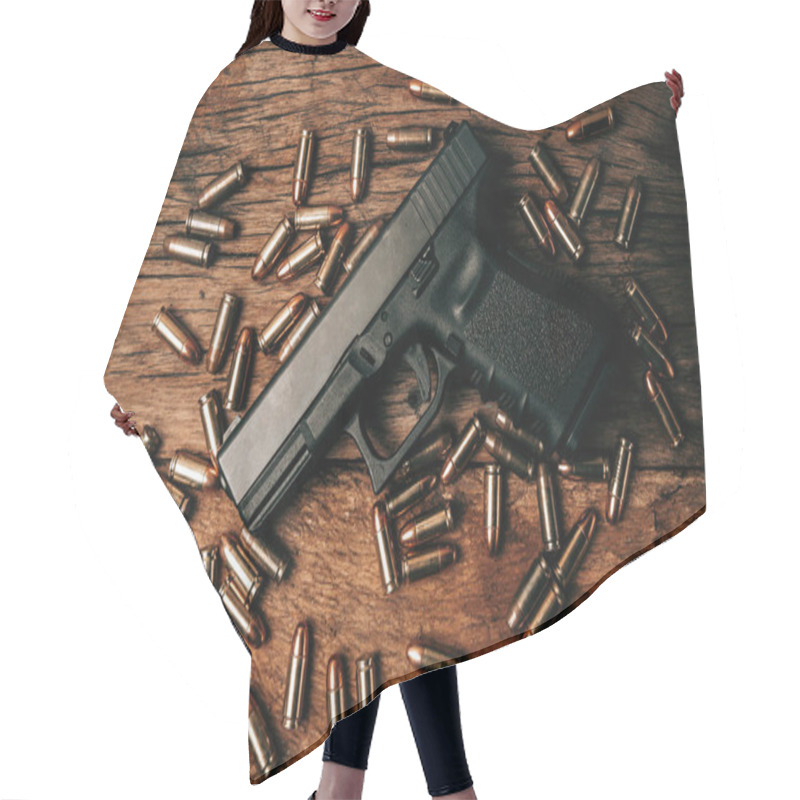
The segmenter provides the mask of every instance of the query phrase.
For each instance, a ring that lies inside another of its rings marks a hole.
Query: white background
[[[686,88],[677,120],[688,205],[705,424],[708,512],[687,530],[614,575],[579,610],[541,634],[458,667],[464,733],[479,798],[611,795],[619,798],[797,797],[797,667],[794,581],[798,570],[796,336],[796,80],[788,61],[797,51],[779,4],[586,2],[376,0],[359,49],[386,65],[420,78],[504,123],[531,130],[546,128],[677,68]],[[0,592],[0,797],[4,800],[142,798],[306,798],[317,785],[322,748],[259,787],[249,785],[246,727],[249,660],[202,569],[191,532],[151,467],[143,447],[113,425],[103,374],[193,112],[208,85],[233,58],[248,29],[250,0],[113,3],[84,0],[7,4],[2,24],[3,100],[3,414],[4,452],[2,577]],[[426,798],[424,781],[398,690],[383,693],[364,798]]]

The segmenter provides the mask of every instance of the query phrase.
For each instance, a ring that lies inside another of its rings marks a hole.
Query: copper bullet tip
[[[306,658],[308,654],[308,626],[306,622],[299,622],[295,630],[292,643],[292,657],[301,658]]]
[[[328,691],[338,691],[342,689],[344,684],[343,675],[343,670],[340,656],[335,655],[330,658],[328,665],[327,678],[327,685]]]

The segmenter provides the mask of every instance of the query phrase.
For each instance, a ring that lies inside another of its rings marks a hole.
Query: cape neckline
[[[274,45],[288,51],[303,54],[334,54],[346,49],[348,42],[343,38],[339,38],[334,42],[323,45],[313,45],[301,44],[288,39],[276,32],[269,39]]]

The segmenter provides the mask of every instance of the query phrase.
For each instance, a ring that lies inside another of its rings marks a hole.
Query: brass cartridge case
[[[552,572],[545,556],[540,554],[532,563],[522,580],[513,599],[507,618],[508,628],[513,632],[517,632],[523,628],[532,614],[552,579]]]
[[[166,237],[163,242],[163,248],[164,254],[183,262],[208,268],[216,253],[215,243],[183,236],[171,235]]]
[[[206,360],[207,371],[212,374],[216,374],[222,367],[228,348],[233,330],[236,324],[241,304],[240,297],[226,291],[221,299],[211,338]]]
[[[607,106],[590,112],[586,112],[578,117],[568,125],[565,131],[567,141],[578,141],[583,140],[590,136],[609,130],[614,127],[614,117],[612,108]]]
[[[198,202],[199,208],[205,210],[222,202],[233,194],[246,183],[247,178],[246,171],[241,161],[238,161],[230,168],[207,185],[201,193]]]
[[[219,592],[221,575],[219,552],[218,547],[214,546],[210,546],[202,549],[200,552],[204,567],[207,574],[215,589]]]
[[[385,500],[386,511],[389,516],[394,518],[398,517],[430,495],[436,488],[438,484],[438,475],[428,475],[396,493],[386,495]]]
[[[372,514],[373,531],[375,536],[381,578],[387,595],[395,591],[399,587],[395,547],[389,521],[384,502],[380,500],[373,505]]]
[[[236,231],[236,222],[201,210],[191,209],[188,213],[186,223],[186,235],[215,240],[229,240],[235,237]]]
[[[451,506],[448,501],[443,508],[410,521],[402,529],[399,536],[400,544],[405,547],[416,547],[432,540],[445,533],[454,530],[454,519]]]
[[[429,101],[450,104],[457,102],[445,93],[438,89],[430,85],[415,79],[409,81],[408,87],[411,95],[419,99]]]
[[[501,431],[507,434],[513,439],[522,444],[533,455],[538,457],[544,454],[545,447],[543,442],[531,432],[525,429],[514,425],[509,415],[501,409],[497,409],[494,420],[495,426]]]
[[[417,668],[423,668],[450,661],[454,662],[458,655],[453,652],[444,649],[437,645],[417,643],[412,643],[407,646],[407,658],[412,665]]]
[[[440,480],[443,485],[448,485],[454,483],[481,445],[485,435],[485,427],[478,414],[474,414],[462,431],[457,442],[448,453],[440,474]]]
[[[344,213],[342,208],[334,205],[327,205],[323,206],[306,206],[298,207],[293,213],[292,218],[293,226],[296,231],[304,231],[317,230],[321,228],[335,226],[339,225],[343,218]]]
[[[361,708],[367,704],[373,697],[375,691],[376,681],[376,671],[374,658],[370,655],[356,660],[356,678],[357,700],[357,708]]]
[[[256,616],[253,610],[247,608],[232,576],[229,576],[224,582],[219,592],[226,610],[242,636],[252,649],[259,649],[266,639],[267,631],[260,618]]]
[[[606,521],[614,525],[622,518],[631,472],[634,447],[634,443],[624,436],[620,436],[614,457],[606,509]]]
[[[256,566],[242,547],[236,536],[229,534],[223,534],[221,538],[220,551],[224,563],[228,571],[234,578],[241,589],[245,604],[248,609],[252,605],[260,592],[263,584],[263,579]]]
[[[301,206],[307,197],[308,192],[313,143],[314,143],[314,136],[313,131],[305,129],[301,131],[298,144],[293,181],[293,202],[295,206]]]
[[[385,224],[385,220],[381,218],[372,223],[357,242],[349,255],[344,258],[342,265],[345,271],[349,274],[359,265],[370,248],[375,242]]]
[[[598,157],[593,157],[586,165],[581,176],[579,183],[571,203],[568,214],[578,229],[581,225],[595,189],[599,175],[601,162]]]
[[[553,198],[560,203],[566,202],[569,196],[569,192],[566,181],[551,154],[543,142],[537,142],[529,153],[529,161],[544,183]]]
[[[533,236],[536,243],[546,256],[551,259],[555,258],[556,252],[553,237],[545,219],[534,201],[528,193],[524,193],[517,204],[518,211]]]
[[[306,622],[300,622],[296,627],[292,642],[284,696],[283,719],[283,727],[288,730],[295,730],[304,714],[306,679],[310,632]]]
[[[277,751],[270,738],[267,727],[266,720],[259,703],[251,689],[249,700],[248,731],[248,740],[252,761],[250,776],[251,782],[258,782],[262,779],[267,777],[276,764],[277,760]]]
[[[662,422],[670,444],[671,448],[675,449],[683,442],[685,438],[680,425],[673,409],[653,370],[648,370],[645,374],[644,382],[648,399],[652,402],[656,409]]]
[[[401,576],[403,581],[409,583],[437,574],[457,560],[457,551],[454,545],[438,545],[425,550],[412,551],[403,556],[401,563]]]
[[[343,715],[346,709],[344,677],[342,658],[338,654],[333,656],[329,659],[327,673],[327,708],[329,721],[332,724],[339,720]]]
[[[354,133],[352,149],[350,179],[350,191],[353,202],[359,202],[363,197],[367,175],[368,146],[370,138],[370,132],[368,128],[358,128]]]
[[[162,306],[155,316],[151,327],[176,353],[184,361],[191,364],[199,364],[202,359],[202,349],[198,341],[183,323],[177,319],[169,308]]]
[[[552,199],[547,199],[545,203],[545,214],[550,226],[574,263],[578,263],[586,250],[571,219],[563,213]]]
[[[169,467],[169,479],[181,485],[200,490],[205,490],[215,488],[218,482],[218,474],[213,464],[206,459],[185,450],[177,450],[171,460]]]
[[[637,219],[641,206],[643,193],[642,182],[640,176],[635,176],[631,181],[627,189],[626,194],[620,213],[614,236],[614,243],[626,251],[630,249],[631,240],[633,236]]]
[[[675,377],[675,370],[665,350],[652,338],[647,334],[639,324],[634,323],[629,332],[632,339],[655,374],[663,379],[670,380]]]
[[[273,352],[277,347],[295,322],[301,317],[307,306],[309,299],[305,293],[296,293],[270,321],[258,336],[257,341],[259,348],[266,354]]]
[[[570,461],[562,459],[558,464],[557,470],[560,477],[576,480],[604,482],[608,482],[610,475],[610,458],[604,454],[580,458]]]
[[[199,401],[200,414],[207,450],[216,468],[216,455],[221,446],[225,427],[223,421],[220,396],[216,389],[212,389],[201,397]]]
[[[268,577],[280,583],[289,565],[288,561],[274,551],[264,539],[256,536],[246,527],[242,527],[240,535],[240,546],[256,567]]]
[[[402,151],[428,151],[434,148],[434,137],[433,128],[421,126],[409,126],[391,130],[387,134],[386,140],[387,146],[391,149]]]
[[[431,434],[423,439],[419,444],[416,452],[401,463],[394,474],[393,478],[396,483],[401,483],[418,473],[442,462],[453,445],[452,433],[446,429],[442,429]]]
[[[558,550],[560,546],[559,516],[551,466],[549,462],[543,461],[537,465],[537,492],[541,534],[545,552],[553,552]]]
[[[588,508],[581,516],[568,535],[566,544],[553,565],[553,577],[561,584],[562,588],[566,588],[578,570],[584,558],[595,532],[598,518],[598,513],[592,508]]]
[[[499,433],[492,431],[487,431],[484,438],[484,447],[493,457],[499,463],[527,481],[534,481],[536,472],[536,461],[533,457],[525,456],[517,450]]]
[[[552,581],[547,588],[534,614],[528,629],[533,631],[544,623],[553,618],[565,605],[565,594],[560,584],[556,581]]]
[[[302,274],[318,260],[326,252],[320,231],[316,231],[310,238],[289,254],[277,268],[276,277],[280,280],[288,280]]]
[[[628,300],[640,317],[643,330],[655,341],[662,346],[667,343],[668,335],[666,328],[660,316],[644,292],[640,284],[634,279],[629,279],[625,286],[625,292]]]
[[[165,480],[164,483],[173,499],[175,501],[184,517],[188,518],[190,516],[193,504],[191,496],[184,493],[179,487],[175,485],[169,480]]]
[[[255,333],[250,326],[241,329],[229,371],[226,389],[224,407],[226,411],[237,411],[243,408],[254,348]]]
[[[321,315],[322,311],[316,300],[312,299],[308,307],[300,318],[295,326],[290,331],[279,351],[279,360],[282,364],[296,348],[315,321]]]
[[[339,226],[336,234],[329,247],[326,255],[315,279],[314,283],[321,292],[326,295],[331,295],[335,284],[340,264],[349,241],[352,228],[348,222],[342,222]]]
[[[489,555],[494,557],[499,549],[502,519],[502,506],[503,470],[499,464],[487,464],[484,471],[484,529]]]
[[[162,441],[160,436],[155,428],[145,424],[140,434],[140,440],[144,445],[147,452],[151,457],[155,455],[161,447]]]
[[[290,215],[285,215],[281,220],[261,250],[251,270],[251,276],[254,281],[261,281],[268,275],[284,251],[292,236],[294,229]]]

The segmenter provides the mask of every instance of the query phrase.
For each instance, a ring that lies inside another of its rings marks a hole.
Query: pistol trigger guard
[[[421,402],[426,403],[430,400],[431,394],[431,378],[427,358],[423,347],[421,343],[415,342],[406,349],[403,356],[404,360],[413,371],[416,377],[421,397]]]

